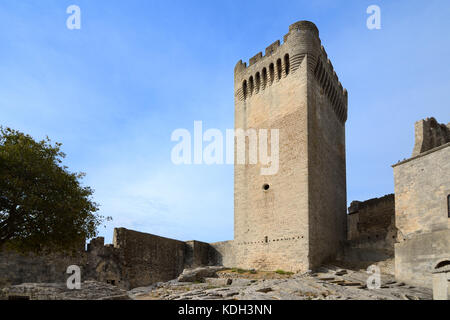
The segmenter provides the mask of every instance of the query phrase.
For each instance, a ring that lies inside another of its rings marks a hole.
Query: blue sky
[[[233,74],[235,63],[241,59],[245,61],[288,32],[288,25],[299,20],[311,20],[318,26],[323,44],[343,85],[349,92],[349,116],[347,124],[347,169],[348,201],[363,200],[393,192],[392,164],[411,155],[414,141],[414,121],[431,116],[444,123],[450,122],[450,40],[450,1],[363,1],[208,1],[20,0],[0,0],[0,123],[30,134],[37,139],[47,136],[62,143],[67,156],[65,163],[73,171],[87,172],[85,183],[95,189],[95,200],[101,204],[101,214],[114,217],[99,233],[111,242],[113,227],[123,227],[184,240],[219,241],[233,239],[233,168],[229,165],[174,166],[169,156],[175,143],[170,141],[171,134],[177,127],[192,130],[194,120],[202,120],[204,128],[233,129]],[[373,4],[381,6],[382,30],[366,29],[366,8]],[[66,8],[73,3],[81,8],[81,30],[68,30]]]

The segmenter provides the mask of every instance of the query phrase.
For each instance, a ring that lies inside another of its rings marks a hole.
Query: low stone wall
[[[87,261],[87,257],[85,253],[81,252],[74,255],[57,253],[42,255],[38,255],[31,253],[20,253],[9,250],[0,250],[0,287],[24,283],[37,282],[46,283],[55,282],[66,282],[69,275],[66,273],[68,266],[72,265],[85,266]]]
[[[105,245],[103,237],[93,239],[88,245],[86,251],[82,250],[74,255],[58,253],[36,255],[32,254],[21,254],[14,251],[0,250],[0,287],[25,283],[65,283],[69,276],[66,272],[69,265],[76,265],[80,267],[82,281],[94,280],[110,284],[126,290],[137,287],[148,286],[157,282],[163,282],[177,278],[185,268],[190,268],[207,265],[220,264],[221,255],[217,254],[215,249],[207,243],[196,241],[185,242],[130,230],[119,228],[114,230],[114,243]]]
[[[395,245],[395,276],[397,281],[402,281],[409,284],[431,288],[432,286],[432,273],[440,261],[450,260],[450,229],[437,231],[427,233],[419,234],[412,238],[404,241]]]
[[[373,262],[382,261],[393,258],[394,254],[390,248],[386,248],[386,241],[383,239],[379,239],[381,240],[375,241],[356,240],[350,241],[346,241],[343,245],[343,256],[339,258],[344,261],[353,262]]]

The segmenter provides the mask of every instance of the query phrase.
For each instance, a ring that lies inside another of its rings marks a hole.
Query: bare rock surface
[[[130,298],[126,291],[109,284],[95,281],[86,281],[81,284],[81,289],[70,290],[65,283],[26,283],[3,288],[0,291],[0,300],[129,300]]]
[[[193,269],[185,269],[182,274],[178,277],[178,281],[181,282],[203,282],[205,278],[212,278],[217,277],[217,272],[225,269],[226,268],[215,266],[210,266],[206,267],[201,267]]]
[[[166,282],[160,282],[147,287],[139,287],[127,292],[115,286],[101,282],[91,281],[83,282],[80,290],[68,290],[65,283],[26,283],[0,289],[0,299],[61,300],[111,300],[122,299],[145,300],[428,300],[432,299],[432,293],[430,289],[420,288],[397,282],[391,274],[381,274],[381,286],[377,289],[369,289],[366,282],[369,275],[364,270],[354,270],[335,267],[330,264],[312,272],[300,274],[294,274],[282,272],[264,272],[251,270],[231,269],[225,269],[221,267],[208,267],[186,270],[179,278]]]
[[[320,268],[316,273],[292,274],[281,274],[273,272],[259,272],[240,270],[222,270],[216,271],[216,276],[212,277],[209,272],[207,277],[201,278],[202,272],[197,272],[197,277],[192,278],[196,282],[181,282],[177,280],[164,283],[160,283],[145,290],[141,288],[132,298],[139,300],[152,300],[156,299],[171,300],[428,300],[432,299],[431,289],[411,287],[402,283],[397,283],[392,275],[386,274],[381,274],[381,287],[377,289],[368,289],[366,283],[369,275],[363,270],[350,270],[329,266]],[[179,278],[186,280],[183,276]]]

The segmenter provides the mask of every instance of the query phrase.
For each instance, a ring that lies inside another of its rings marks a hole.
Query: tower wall
[[[319,266],[323,262],[334,259],[341,249],[342,241],[346,240],[346,228],[347,224],[346,173],[345,123],[347,116],[347,93],[340,85],[329,61],[323,51],[314,62],[315,67],[308,74],[308,161],[309,191],[308,195],[309,201],[309,257],[311,268]]]
[[[261,175],[260,164],[254,165],[248,163],[235,165],[235,246],[236,261],[239,267],[270,270],[281,269],[288,271],[304,271],[335,255],[340,241],[345,239],[346,204],[345,175],[345,125],[347,105],[346,93],[340,85],[318,37],[318,30],[312,22],[302,21],[291,25],[282,46],[278,40],[267,48],[265,56],[260,53],[251,59],[248,67],[241,60],[235,67],[235,129],[279,129],[279,171],[273,175]],[[269,185],[269,190],[264,190],[263,185]]]

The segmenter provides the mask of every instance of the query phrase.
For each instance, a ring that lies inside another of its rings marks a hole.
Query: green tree
[[[61,163],[65,155],[60,149],[61,144],[56,142],[53,146],[48,137],[41,141],[36,141],[30,136],[12,129],[0,127],[0,247],[5,245],[21,251],[61,250],[71,250],[79,248],[84,241],[97,235],[97,228],[106,219],[97,213],[99,205],[91,200],[93,190],[81,184],[84,173],[72,173]]]

